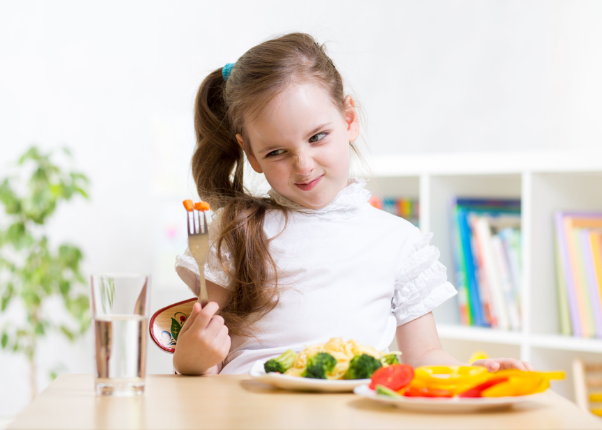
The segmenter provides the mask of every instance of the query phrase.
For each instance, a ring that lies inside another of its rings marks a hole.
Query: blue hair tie
[[[222,67],[222,75],[224,80],[227,81],[235,64],[236,63],[229,63]]]

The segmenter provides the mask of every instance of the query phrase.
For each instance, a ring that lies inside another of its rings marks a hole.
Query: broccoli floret
[[[297,355],[294,351],[290,350],[284,351],[284,353],[277,357],[269,360],[264,364],[264,368],[267,373],[272,372],[283,373],[292,367],[294,360]]]
[[[388,354],[381,358],[381,363],[388,365],[396,364],[400,364],[400,362],[398,356],[395,354]]]
[[[320,352],[315,355],[307,359],[307,364],[303,376],[307,378],[320,379],[326,379],[326,375],[331,372],[334,368],[336,364],[336,359],[330,354],[324,352]]]
[[[381,362],[375,358],[367,354],[363,354],[354,356],[350,362],[349,367],[344,376],[344,379],[369,379],[374,371],[382,366]]]

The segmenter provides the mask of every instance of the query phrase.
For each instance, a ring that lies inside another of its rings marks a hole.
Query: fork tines
[[[202,221],[198,210],[194,210],[187,213],[188,233],[189,235],[202,234],[206,234],[208,230],[208,226],[205,211],[202,211]],[[191,227],[191,222],[190,220],[192,216],[192,230]]]

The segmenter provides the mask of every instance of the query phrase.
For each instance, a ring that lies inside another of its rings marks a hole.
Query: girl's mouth
[[[324,175],[322,175],[317,178],[307,183],[295,183],[295,185],[299,188],[304,191],[308,191],[312,189],[319,183],[321,179]]]

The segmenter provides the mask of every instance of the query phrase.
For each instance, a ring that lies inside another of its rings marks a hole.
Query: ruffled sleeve
[[[440,255],[438,248],[429,244],[433,234],[429,233],[422,234],[417,230],[419,237],[408,256],[403,260],[397,273],[392,302],[392,312],[396,318],[398,326],[409,322],[426,314],[458,293],[455,289],[447,280],[446,269],[438,260]]]
[[[224,249],[226,245],[222,245],[222,258],[225,266],[225,269],[219,261],[215,241],[219,234],[218,221],[221,209],[212,216],[212,221],[209,225],[209,250],[205,264],[204,269],[205,280],[212,282],[224,288],[229,288],[231,278],[228,272],[233,273],[233,264],[231,254]],[[187,247],[184,254],[176,256],[175,270],[179,276],[186,284],[191,291],[198,297],[200,293],[200,280],[198,266]]]

